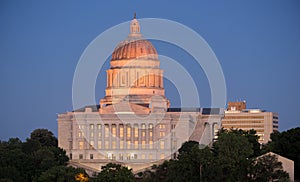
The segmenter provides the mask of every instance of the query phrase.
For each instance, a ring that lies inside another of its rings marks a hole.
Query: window
[[[136,123],[134,126],[134,137],[137,138],[138,138],[138,125]]]
[[[124,149],[124,141],[122,140],[120,140],[120,149]]]
[[[160,129],[164,129],[165,128],[165,124],[160,124],[159,127]]]
[[[153,141],[149,141],[149,149],[153,149]]]
[[[130,149],[131,147],[130,148],[131,142],[132,141],[127,141],[127,149]]]
[[[120,138],[123,138],[124,136],[124,125],[119,125],[119,132]]]
[[[94,124],[90,124],[90,130],[94,130]]]
[[[101,138],[102,134],[101,136],[102,132],[102,125],[100,124],[97,125],[98,131],[98,138]]]
[[[142,144],[142,149],[145,149],[146,147],[145,148],[146,144],[146,143],[143,139]]]
[[[93,159],[93,154],[90,154],[90,159]]]
[[[151,131],[149,131],[149,137],[153,137],[153,132]]]
[[[70,160],[72,160],[72,153],[70,153],[69,156]]]
[[[127,138],[130,138],[131,136],[131,129],[130,125],[127,125]]]
[[[165,136],[165,132],[161,131],[160,132],[160,137],[164,137]]]
[[[163,140],[161,140],[160,143],[160,149],[164,149],[165,148],[165,144]]]
[[[101,149],[102,147],[102,141],[98,141],[98,149]]]
[[[164,153],[161,153],[160,155],[160,159],[164,159],[165,158]]]
[[[145,131],[142,131],[142,137],[145,137]]]
[[[116,141],[112,141],[112,149],[116,149]]]
[[[85,142],[81,141],[79,143],[79,149],[82,149],[80,150],[84,149],[84,143]]]
[[[123,160],[123,154],[119,154],[119,160]]]
[[[134,141],[134,149],[138,149],[138,141]]]
[[[79,154],[79,159],[83,159],[83,154]]]
[[[109,141],[105,141],[105,149],[109,149]]]
[[[116,137],[116,125],[112,125],[112,137]]]
[[[109,125],[107,124],[105,124],[105,138],[108,138],[109,136]]]
[[[93,138],[94,136],[94,132],[92,130],[90,133],[90,138]]]
[[[131,159],[131,155],[129,154],[127,154],[127,158],[126,156],[127,160],[129,160]]]
[[[141,126],[143,130],[146,129],[146,124],[144,122]]]
[[[153,154],[149,154],[149,159],[153,159]]]
[[[142,154],[141,157],[143,159],[145,159],[145,154]]]

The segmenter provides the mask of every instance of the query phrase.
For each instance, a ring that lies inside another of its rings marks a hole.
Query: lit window
[[[134,125],[134,137],[137,138],[138,138],[138,125]]]
[[[151,131],[149,131],[149,137],[152,137],[153,136],[153,132]]]
[[[112,141],[112,149],[116,149],[116,141]]]
[[[164,129],[165,128],[165,124],[160,124],[159,127],[160,129]]]
[[[153,159],[153,155],[151,154],[150,153],[148,158],[150,159]]]
[[[102,141],[98,141],[98,149],[101,149],[102,147]]]
[[[109,141],[105,141],[105,149],[109,149]]]
[[[138,141],[134,141],[134,148],[137,149],[138,149]]]
[[[108,138],[109,136],[109,125],[107,124],[105,124],[105,138]]]
[[[131,147],[130,148],[131,142],[132,141],[127,141],[127,149],[130,149]]]
[[[90,130],[93,130],[94,128],[94,124],[90,124]]]
[[[112,137],[116,137],[116,125],[112,125]]]
[[[98,138],[101,138],[102,136],[102,125],[100,124],[98,124]]]
[[[124,137],[124,126],[122,125],[118,126],[121,128],[119,128],[120,132],[119,134],[121,139],[122,138]]]
[[[145,159],[145,154],[142,154],[141,157],[143,159]]]
[[[141,126],[142,126],[142,129],[146,129],[146,124],[143,123]]]
[[[161,155],[160,153],[160,159],[164,159],[165,157],[163,152]]]
[[[153,149],[153,141],[149,141],[149,149]]]
[[[149,129],[152,129],[153,128],[153,124],[149,124]]]
[[[160,137],[164,137],[165,136],[165,132],[160,131],[162,132],[160,132]]]
[[[142,131],[142,137],[145,137],[145,131]]]
[[[161,141],[160,142],[160,149],[164,149],[165,148],[165,144],[163,140]]]
[[[81,141],[79,143],[79,149],[84,149],[84,143],[85,142]]]
[[[94,133],[93,130],[90,134],[90,137],[93,138],[94,137]]]
[[[131,136],[131,129],[130,125],[127,125],[127,138],[130,138]]]
[[[146,143],[143,139],[142,144],[142,149],[145,149],[146,147],[145,148],[146,144]]]

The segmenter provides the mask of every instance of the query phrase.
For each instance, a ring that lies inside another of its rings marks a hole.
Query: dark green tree
[[[41,145],[43,147],[56,147],[58,146],[58,142],[56,137],[54,136],[52,132],[46,129],[36,129],[31,133],[30,138],[32,140],[38,141]]]
[[[135,181],[135,179],[131,169],[129,169],[126,167],[119,164],[109,163],[108,165],[102,166],[101,171],[96,177],[93,181],[110,182],[120,182],[118,181],[125,182],[131,182]]]
[[[268,152],[270,151],[290,159],[294,161],[295,180],[300,180],[300,127],[298,127],[279,133],[281,132],[274,132],[271,136],[271,142],[270,142],[263,148],[264,152]]]
[[[252,180],[257,181],[284,181],[288,182],[290,181],[289,176],[287,172],[283,171],[282,167],[282,163],[278,161],[276,156],[275,155],[267,154],[257,158],[254,162],[253,166],[253,170],[251,173]]]
[[[217,171],[218,169],[217,176],[221,178],[217,180],[226,181],[246,181],[248,177],[247,178],[248,172],[248,168],[251,163],[251,159],[250,158],[253,154],[252,144],[248,140],[247,138],[239,133],[239,131],[233,130],[221,130],[218,136],[218,140],[214,144],[213,149],[215,156],[215,161],[214,166]]]
[[[84,170],[84,169],[70,167],[62,166],[54,166],[45,171],[39,176],[37,181],[44,182],[74,182],[75,180],[76,175],[77,175],[80,173],[86,174]]]

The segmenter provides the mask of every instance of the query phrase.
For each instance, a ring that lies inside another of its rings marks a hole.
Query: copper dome
[[[117,46],[112,54],[112,60],[132,59],[140,58],[147,59],[158,59],[157,52],[155,48],[150,41],[149,41],[145,39],[141,39],[133,40],[128,39],[122,42]]]

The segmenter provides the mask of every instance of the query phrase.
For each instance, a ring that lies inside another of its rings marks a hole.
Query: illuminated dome
[[[158,59],[158,58],[156,50],[152,44],[152,43],[145,39],[135,39],[129,38],[119,44],[115,49],[112,55],[112,61],[114,60],[133,59],[139,58],[150,59]]]
[[[119,43],[112,54],[112,61],[116,60],[137,59],[135,58],[151,59],[158,60],[157,52],[155,48],[150,41],[147,40],[143,38],[140,32],[140,25],[135,16],[133,20],[131,22],[130,29],[130,33],[127,38],[123,41]]]

